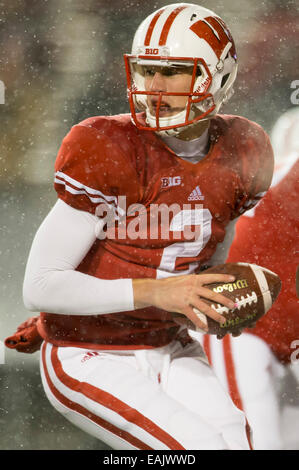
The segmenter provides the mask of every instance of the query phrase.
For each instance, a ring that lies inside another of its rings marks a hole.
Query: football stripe
[[[256,278],[260,288],[262,295],[264,303],[264,308],[266,313],[271,307],[272,305],[272,299],[268,283],[263,271],[259,266],[253,264],[249,264]]]

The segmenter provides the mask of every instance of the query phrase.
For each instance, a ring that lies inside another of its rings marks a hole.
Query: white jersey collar
[[[209,146],[209,133],[207,128],[206,131],[198,138],[189,141],[185,141],[178,138],[174,136],[161,136],[162,139],[169,148],[177,155],[185,160],[196,163],[206,156],[208,152]]]

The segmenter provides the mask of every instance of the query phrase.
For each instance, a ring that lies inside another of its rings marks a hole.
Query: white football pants
[[[281,426],[281,414],[277,389],[277,385],[284,372],[283,367],[278,361],[266,343],[261,339],[253,334],[243,333],[238,338],[227,335],[220,341],[213,335],[203,335],[189,331],[189,334],[201,342],[216,375],[223,386],[230,394],[235,404],[244,411],[252,432],[252,445],[255,450],[269,450],[282,449]]]
[[[164,347],[146,350],[116,351],[99,351],[70,347],[56,347],[44,341],[41,350],[41,374],[45,392],[52,405],[72,423],[116,450],[202,450],[221,449],[250,450],[250,445],[245,416],[233,403],[228,394],[220,384],[209,365],[198,342],[193,342],[184,346],[177,340]]]

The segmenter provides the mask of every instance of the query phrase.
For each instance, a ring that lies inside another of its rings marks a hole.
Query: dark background
[[[0,80],[5,84],[5,103],[0,105],[0,232],[1,236],[0,255],[0,340],[11,334],[19,324],[33,314],[26,311],[22,302],[22,284],[27,257],[35,231],[56,200],[53,184],[53,164],[62,139],[72,125],[92,115],[121,113],[128,112],[123,54],[129,52],[134,32],[141,21],[154,10],[163,6],[165,2],[126,0],[63,0],[0,0]],[[222,111],[233,114],[240,114],[259,123],[269,132],[278,117],[291,106],[291,83],[298,79],[299,3],[292,0],[278,1],[234,0],[204,0],[196,3],[213,10],[223,18],[229,26],[236,43],[239,60],[239,72],[235,87],[235,95]],[[54,410],[45,397],[39,377],[38,352],[30,356],[6,350],[4,360],[1,348],[0,361],[0,449],[105,449],[104,445],[71,425]],[[292,425],[292,419],[299,411],[291,379],[287,379],[281,397],[281,402],[288,405],[284,423],[286,448],[299,448],[296,432]]]

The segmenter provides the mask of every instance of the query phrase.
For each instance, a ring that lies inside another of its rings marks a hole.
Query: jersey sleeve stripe
[[[118,201],[116,196],[105,195],[100,191],[89,187],[75,180],[64,173],[60,172],[55,173],[54,183],[64,186],[65,190],[74,195],[84,195],[94,204],[108,204],[112,209],[116,218],[124,216],[124,210],[118,205]]]
[[[70,194],[79,195],[85,195],[92,203],[97,205],[98,206],[100,204],[104,204],[107,208],[107,205],[109,205],[113,211],[114,216],[117,221],[120,217],[123,217],[124,213],[123,209],[119,206],[115,207],[115,205],[108,202],[103,198],[101,197],[92,197],[84,190],[77,190],[72,187],[69,185],[64,181],[58,179],[58,178],[55,178],[53,183],[57,184],[64,185],[66,192],[67,190]],[[95,215],[100,215],[96,213]]]
[[[61,178],[62,180],[72,184],[72,186],[77,187],[75,188],[81,189],[85,191],[87,195],[90,193],[90,195],[97,195],[103,197],[106,201],[107,202],[111,203],[112,201],[117,207],[117,197],[115,196],[104,195],[101,191],[97,190],[96,190],[85,185],[72,178],[63,172],[58,171],[55,173],[55,177],[59,177],[59,179]]]
[[[85,195],[89,198],[91,202],[96,203],[102,202],[107,203],[107,201],[101,197],[92,197],[84,190],[77,190],[72,187],[65,182],[56,178],[55,177],[54,182],[58,184],[64,185],[66,190],[71,193],[77,195],[81,194]]]

